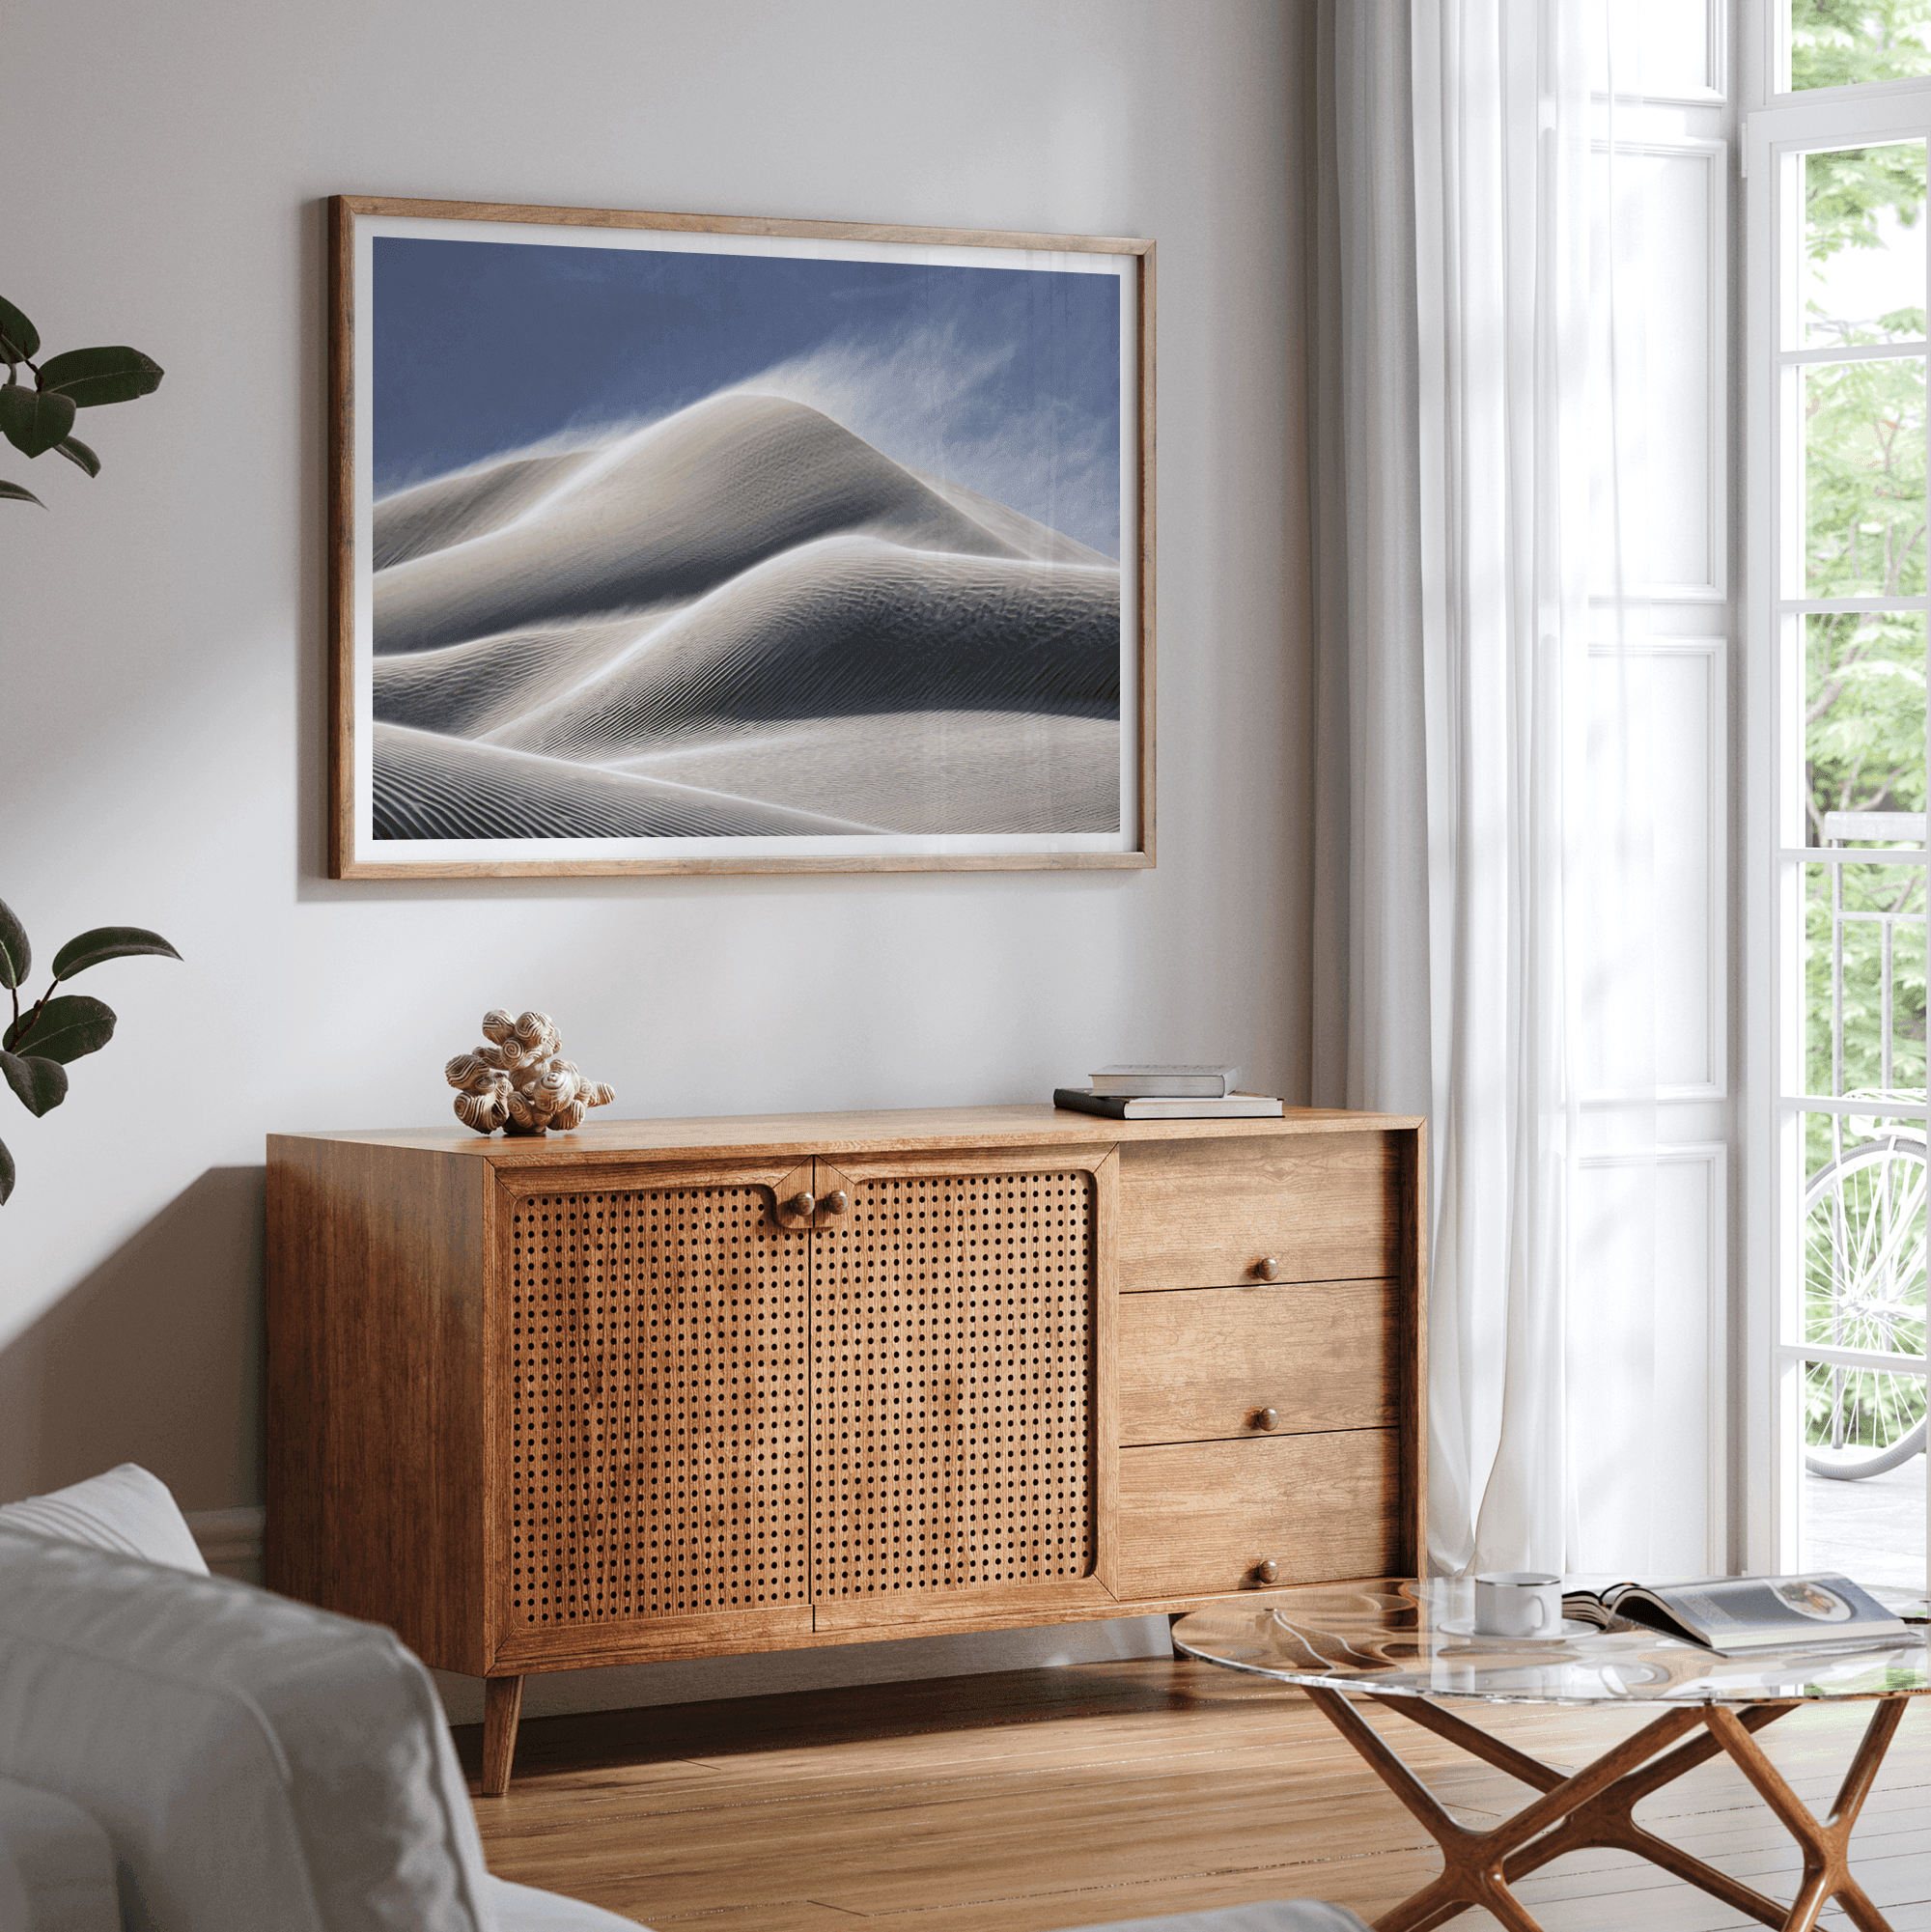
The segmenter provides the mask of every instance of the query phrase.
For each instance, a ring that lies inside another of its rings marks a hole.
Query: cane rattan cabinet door
[[[508,1544],[498,1625],[511,1655],[544,1633],[575,1632],[584,1647],[621,1647],[659,1621],[763,1613],[766,1625],[809,1627],[808,1236],[778,1226],[771,1188],[729,1175],[685,1178],[644,1173],[635,1186],[587,1185],[566,1170],[556,1183],[512,1187],[502,1209],[509,1359],[501,1439],[508,1470]]]
[[[874,1174],[835,1172],[819,1196],[844,1205],[820,1213],[813,1240],[812,1586],[819,1629],[910,1619],[955,1622],[1010,1604],[1098,1598],[1103,1516],[1096,1456],[1101,1339],[1099,1177],[1089,1164],[1026,1168],[993,1157]]]

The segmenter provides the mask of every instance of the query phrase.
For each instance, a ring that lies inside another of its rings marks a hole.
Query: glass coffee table
[[[1553,1639],[1497,1638],[1472,1635],[1472,1584],[1464,1581],[1387,1581],[1368,1585],[1319,1585],[1272,1594],[1267,1602],[1191,1612],[1173,1626],[1175,1645],[1190,1657],[1300,1686],[1442,1848],[1443,1873],[1375,1921],[1376,1932],[1425,1932],[1478,1905],[1514,1932],[1541,1932],[1509,1885],[1566,1853],[1602,1845],[1634,1852],[1767,1925],[1806,1932],[1833,1896],[1861,1932],[1891,1932],[1850,1871],[1850,1835],[1910,1697],[1931,1691],[1931,1659],[1921,1626],[1904,1645],[1843,1652],[1793,1651],[1731,1660],[1661,1634],[1602,1632],[1571,1622]],[[1729,1755],[1803,1850],[1805,1871],[1795,1901],[1786,1906],[1671,1845],[1634,1821],[1634,1806],[1721,1751]],[[1455,1821],[1348,1699],[1364,1695],[1538,1790],[1543,1795],[1491,1831],[1470,1831]],[[1445,1707],[1456,1701],[1653,1706],[1658,1714],[1636,1733],[1573,1776],[1541,1763]],[[1807,1702],[1871,1701],[1874,1711],[1828,1817],[1815,1818],[1755,1743],[1754,1734]]]

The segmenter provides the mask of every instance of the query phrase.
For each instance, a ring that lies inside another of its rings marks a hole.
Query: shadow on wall
[[[212,1167],[0,1355],[0,1499],[47,1491],[131,1459],[160,1476],[185,1511],[227,1508],[260,1499],[265,1167]]]

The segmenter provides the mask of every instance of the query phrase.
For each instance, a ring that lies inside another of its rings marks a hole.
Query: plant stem
[[[18,1050],[38,1021],[40,1014],[53,994],[59,982],[50,982],[47,992],[30,1008],[24,1027],[20,1022],[18,988],[12,989],[14,1005],[14,1022],[9,1031],[11,1042],[10,1050]]]

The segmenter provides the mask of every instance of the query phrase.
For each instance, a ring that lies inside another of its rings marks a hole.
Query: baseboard
[[[826,1648],[536,1674],[527,1679],[522,1715],[534,1717],[884,1682],[1171,1654],[1165,1616],[1133,1617],[1063,1625],[866,1642]],[[186,1522],[210,1570],[260,1582],[266,1512],[260,1504],[187,1513]],[[483,1681],[437,1670],[434,1675],[452,1723],[480,1722],[483,1713]]]
[[[262,1504],[186,1513],[185,1521],[210,1570],[226,1571],[248,1569],[258,1575],[263,1554],[266,1513]]]

